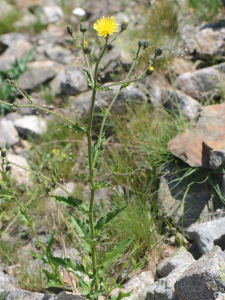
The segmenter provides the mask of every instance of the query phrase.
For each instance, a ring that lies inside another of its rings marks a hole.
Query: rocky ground
[[[152,76],[124,89],[115,104],[114,110],[121,115],[126,113],[130,104],[149,103],[155,107],[164,107],[170,113],[175,113],[189,124],[184,132],[177,135],[169,141],[167,148],[182,164],[178,165],[175,161],[162,167],[157,197],[158,213],[157,218],[175,226],[177,235],[171,235],[164,242],[174,247],[178,244],[184,245],[164,253],[164,259],[158,264],[155,273],[150,269],[143,271],[129,279],[124,285],[126,291],[133,289],[132,296],[124,299],[157,300],[215,299],[220,300],[225,299],[225,285],[224,281],[225,263],[225,213],[223,205],[225,198],[225,106],[224,102],[225,56],[224,51],[225,41],[225,16],[222,9],[214,22],[192,22],[192,11],[186,9],[186,0],[179,0],[176,9],[177,32],[180,36],[179,46],[168,50],[177,54],[170,57],[171,61],[165,59],[167,68],[157,70]],[[66,33],[65,21],[76,29],[84,17],[63,11],[62,3],[57,1],[32,0],[19,0],[17,4],[19,9],[23,11],[23,16],[16,24],[19,32],[8,32],[0,36],[0,70],[3,74],[18,62],[25,64],[24,58],[30,56],[26,63],[26,70],[20,72],[16,78],[19,88],[29,93],[34,104],[70,116],[74,119],[84,117],[89,114],[91,94],[82,70],[83,62],[82,53],[74,47],[71,37]],[[16,113],[10,112],[6,106],[2,105],[0,123],[0,146],[4,147],[7,140],[11,146],[8,160],[31,169],[30,146],[29,137],[36,138],[46,132],[52,117],[47,114],[41,114],[35,107],[20,107]],[[72,8],[82,7],[87,25],[91,24],[100,16],[113,14],[119,23],[126,18],[129,22],[129,32],[144,30],[145,23],[141,17],[141,6],[138,1],[130,1],[127,9],[120,1],[108,2],[108,6],[102,1],[88,1],[79,6],[77,2]],[[9,267],[2,263],[0,267],[0,299],[54,299],[60,300],[85,299],[80,295],[73,295],[64,291],[57,295],[30,292],[19,288]],[[107,53],[102,62],[104,77],[100,78],[103,84],[120,79],[132,63],[132,58],[120,40]],[[11,173],[18,185],[23,184],[29,187],[34,183],[28,172],[14,166]],[[107,107],[118,89],[116,85],[112,91],[98,93],[95,109],[96,114],[100,112],[100,106]],[[6,101],[12,97],[21,104],[27,104],[25,99],[13,90],[6,95],[2,93],[1,100]],[[44,28],[35,34],[18,29],[35,25],[39,19]],[[97,201],[103,198],[110,203],[112,194],[101,189]],[[66,186],[73,193],[76,185],[67,179]],[[14,5],[1,2],[5,9],[11,10]],[[83,198],[88,200],[89,190],[84,189]],[[50,100],[42,101],[48,98],[44,86],[51,92]],[[164,59],[168,52],[167,44],[161,45],[165,52]],[[64,108],[63,101],[69,97],[70,100]],[[124,194],[123,187],[118,185],[117,189]],[[53,193],[58,195],[62,192],[57,188]],[[0,228],[3,233],[5,229],[1,224]],[[141,73],[138,67],[135,73]],[[2,91],[6,88],[2,82]],[[94,41],[91,35],[90,44]],[[212,188],[215,192],[212,198]]]

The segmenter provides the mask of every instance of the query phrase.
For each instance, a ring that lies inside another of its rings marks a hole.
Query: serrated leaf
[[[50,195],[50,197],[54,199],[56,202],[56,203],[60,204],[64,204],[65,206],[70,205],[71,205],[75,207],[79,207],[77,206],[82,204],[82,201],[74,197],[68,196],[62,196]]]
[[[95,189],[100,189],[107,188],[111,187],[111,184],[105,181],[99,181],[99,182],[95,184],[95,185],[90,187],[90,189],[94,190]]]
[[[133,290],[129,291],[131,292],[124,292],[120,291],[118,295],[119,296],[114,296],[110,299],[113,300],[120,300],[124,298],[124,297],[128,297],[132,295],[131,294]]]
[[[88,225],[84,222],[71,213],[69,213],[71,217],[71,221],[72,223],[76,228],[77,232],[80,237],[85,238],[83,237],[89,238],[91,237],[91,233]]]
[[[86,132],[87,130],[87,128],[85,127],[81,127],[77,124],[79,123],[77,123],[72,125],[66,124],[57,124],[56,126],[64,128],[68,128],[74,131],[79,133],[82,132]]]
[[[108,87],[101,86],[97,86],[96,90],[99,91],[112,91],[114,90]]]
[[[118,208],[111,212],[108,212],[105,216],[100,218],[95,226],[96,233],[100,232],[103,227],[104,226],[109,223],[117,216],[123,211],[124,211],[127,206],[123,206],[125,207]]]
[[[40,253],[36,253],[32,251],[28,250],[29,253],[36,258],[37,258],[45,263],[48,263],[48,260],[43,257]]]
[[[106,113],[106,112],[100,104],[101,103],[98,103],[99,107],[101,110],[101,111],[103,114],[104,116]]]
[[[84,73],[88,86],[91,86],[92,88],[92,82],[90,73],[85,69],[83,69]]]
[[[51,252],[51,248],[54,241],[54,237],[56,230],[53,230],[52,234],[50,236],[47,241],[46,247],[46,251],[47,253]]]
[[[125,88],[128,86],[129,86],[130,83],[125,83],[121,85],[120,89]]]
[[[62,258],[54,257],[50,257],[52,261],[58,264],[59,265],[61,265],[65,267],[70,268],[75,271],[78,271],[86,275],[91,276],[91,274],[86,271],[84,266],[81,264],[77,264],[74,262],[69,258]]]
[[[19,209],[19,210],[22,220],[26,222],[26,223],[30,228],[30,222],[32,225],[33,222],[31,218],[29,217],[31,216],[26,215],[24,211],[20,208]]]
[[[37,242],[33,243],[33,246],[39,248],[37,247],[41,247],[42,243],[40,242]]]

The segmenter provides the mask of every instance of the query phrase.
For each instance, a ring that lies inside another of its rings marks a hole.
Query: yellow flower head
[[[98,35],[106,37],[108,35],[114,35],[115,32],[118,32],[117,28],[119,24],[115,23],[118,21],[114,20],[114,17],[109,18],[102,17],[99,21],[99,18],[94,24],[93,28],[98,31]]]

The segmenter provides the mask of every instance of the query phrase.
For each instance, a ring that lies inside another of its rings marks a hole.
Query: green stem
[[[145,75],[144,77],[145,72],[144,71],[143,75],[128,81],[124,81],[116,83],[113,83],[105,86],[103,87],[108,87],[118,85],[127,84],[125,83],[130,83],[141,80],[142,79],[146,77]]]
[[[92,85],[94,83],[92,74],[89,62],[88,55],[86,54],[84,54],[87,66],[88,66],[89,73],[91,77],[91,79]],[[85,31],[83,34],[83,48],[85,45]]]
[[[63,116],[52,111],[36,105],[32,104],[29,104],[25,105],[18,105],[18,107],[33,107],[47,112],[51,114],[53,114],[65,120],[73,125],[75,125],[75,123],[69,119]],[[13,106],[13,104],[8,103],[1,100],[0,99],[0,103],[2,103],[9,106]],[[27,97],[20,91],[25,98],[27,99]]]
[[[100,181],[104,181],[110,177],[114,175],[121,176],[125,176],[132,175],[136,172],[139,172],[143,169],[140,168],[138,169],[131,171],[133,172],[123,173],[116,173],[114,172],[110,174]]]

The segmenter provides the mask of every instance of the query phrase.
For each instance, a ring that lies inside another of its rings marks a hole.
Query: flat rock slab
[[[183,265],[188,263],[191,264],[195,262],[195,260],[191,254],[183,247],[181,247],[175,254],[170,257],[165,258],[165,259],[160,262],[157,267],[157,272],[159,276],[163,278],[164,277],[168,276],[173,270]]]
[[[216,244],[219,246],[223,249],[221,250],[225,250],[225,218],[219,218],[221,219],[211,221],[196,225],[194,225],[189,228],[185,230],[185,235],[191,240],[196,242],[201,253],[202,254],[204,254],[212,250]]]
[[[167,146],[170,151],[176,156],[180,158],[191,166],[194,167],[199,167],[217,169],[221,168],[225,166],[225,103],[220,104],[212,105],[203,108],[200,114],[196,127],[192,130],[188,129],[184,132],[178,135],[169,142]]]
[[[213,96],[214,93],[217,97],[219,93],[219,86],[223,87],[223,84],[225,76],[225,63],[222,63],[215,66],[205,68],[195,71],[191,72],[187,72],[177,77],[175,83],[175,87],[181,90],[188,95],[198,100],[206,99]]]
[[[30,115],[28,116],[24,116],[14,121],[14,125],[19,133],[24,136],[27,137],[29,133],[30,134],[36,135],[44,133],[47,129],[47,121],[44,119],[37,116]]]
[[[212,220],[214,211],[222,208],[222,201],[215,195],[212,205],[210,186],[206,181],[201,184],[197,183],[205,180],[205,174],[194,173],[185,178],[181,178],[185,176],[185,170],[179,170],[175,164],[171,164],[166,168],[164,170],[165,174],[160,179],[160,185],[158,195],[158,205],[160,212],[164,213],[170,218],[172,218],[176,225],[181,228],[187,228],[192,225]],[[186,191],[189,184],[191,185],[188,191]],[[194,182],[194,184],[190,183]]]
[[[202,299],[207,300],[215,300],[219,292],[223,293],[225,289],[225,254],[217,245],[215,248],[203,256],[197,261],[189,267],[175,283],[175,290],[179,300],[198,300]]]
[[[19,137],[18,133],[11,120],[6,120],[8,119],[4,118],[0,120],[0,145],[1,147],[5,147],[6,146],[6,142],[9,142],[11,146],[19,142]]]

